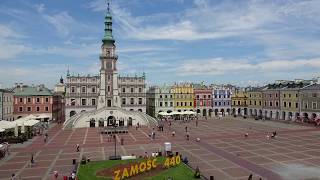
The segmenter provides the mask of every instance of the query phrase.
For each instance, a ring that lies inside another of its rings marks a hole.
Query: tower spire
[[[114,43],[115,41],[112,34],[112,16],[110,10],[110,5],[109,0],[107,2],[107,10],[105,18],[105,24],[104,22],[105,26],[104,31],[105,31],[104,36],[102,40],[102,41],[104,44],[107,43]]]

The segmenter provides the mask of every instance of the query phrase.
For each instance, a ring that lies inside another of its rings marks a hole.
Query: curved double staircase
[[[93,116],[103,112],[104,111],[118,111],[128,116],[132,116],[138,118],[142,121],[148,126],[153,126],[157,124],[158,122],[158,120],[142,112],[136,111],[128,111],[118,107],[106,107],[96,110],[82,112],[71,117],[65,121],[63,125],[63,129],[69,129],[74,128],[76,123],[82,119],[84,118],[89,119]]]

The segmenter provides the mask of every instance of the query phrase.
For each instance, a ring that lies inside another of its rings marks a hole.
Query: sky
[[[119,74],[123,76],[130,75],[141,75],[145,72],[148,86],[155,85],[172,84],[176,82],[213,83],[229,83],[240,86],[253,85],[261,85],[279,80],[308,79],[320,76],[320,0],[161,0],[110,0],[113,19],[113,34],[116,40],[118,59]],[[99,74],[99,56],[104,29],[104,16],[106,12],[106,0],[56,0],[52,1],[32,0],[0,0],[0,84],[4,87],[11,87],[18,82],[29,84],[44,84],[51,88],[59,81],[60,76],[65,77],[69,65],[70,73],[76,75]]]

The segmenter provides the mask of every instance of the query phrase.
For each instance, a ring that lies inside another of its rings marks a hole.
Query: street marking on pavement
[[[86,130],[85,136],[83,142],[84,145],[85,143],[87,138],[88,132],[89,129],[87,127]]]
[[[48,177],[50,173],[53,173],[51,172],[52,170],[52,169],[54,166],[59,157],[62,153],[62,151],[64,150],[60,149],[54,160],[53,160],[51,164],[48,168],[48,169],[42,179],[42,180],[46,180],[48,178],[50,177]]]

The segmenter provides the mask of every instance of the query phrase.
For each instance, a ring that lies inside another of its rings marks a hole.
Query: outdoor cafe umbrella
[[[25,133],[25,123],[23,121],[21,128],[21,133]]]
[[[16,124],[14,130],[14,134],[17,138],[18,134],[18,124]]]

